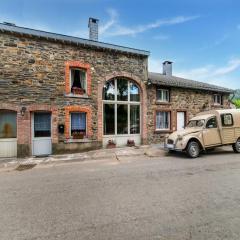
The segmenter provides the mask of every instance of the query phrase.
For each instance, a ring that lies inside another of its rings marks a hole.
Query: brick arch
[[[98,140],[102,142],[103,132],[103,119],[102,96],[104,84],[108,81],[114,78],[119,78],[121,77],[126,78],[131,81],[133,81],[138,85],[140,90],[141,108],[141,120],[142,118],[141,125],[141,135],[143,143],[145,143],[147,139],[147,93],[145,84],[140,78],[135,75],[131,74],[130,73],[121,71],[122,72],[114,72],[106,76],[104,80],[98,83]]]
[[[93,135],[92,126],[92,111],[90,107],[86,106],[79,106],[75,105],[73,106],[66,106],[65,109],[65,136],[67,139],[70,138],[70,113],[73,112],[85,112],[87,116],[87,134],[88,136],[92,136]]]

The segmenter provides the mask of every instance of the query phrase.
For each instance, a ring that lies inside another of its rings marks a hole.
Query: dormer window
[[[214,105],[222,105],[222,95],[218,94],[214,94],[213,99],[214,97]]]
[[[86,75],[86,70],[79,68],[71,68],[70,71],[70,75],[71,83],[70,81],[71,87],[71,93],[78,95],[82,95],[86,93],[87,86]]]
[[[170,94],[168,89],[157,89],[156,92],[156,98],[158,102],[169,102],[170,100]]]

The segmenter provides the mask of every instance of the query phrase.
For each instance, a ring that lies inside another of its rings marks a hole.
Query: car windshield
[[[190,120],[187,126],[187,127],[191,128],[196,127],[203,127],[205,122],[205,120],[203,119],[199,119],[201,120]]]

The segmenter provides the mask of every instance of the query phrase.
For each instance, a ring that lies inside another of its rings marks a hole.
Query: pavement
[[[67,154],[57,155],[53,155],[41,157],[34,157],[34,156],[26,158],[0,158],[0,169],[5,168],[9,170],[14,169],[20,166],[25,165],[30,165],[53,164],[59,164],[69,162],[67,163],[74,162],[78,162],[96,160],[113,160],[118,159],[122,157],[130,157],[143,156],[145,155],[151,157],[155,157],[164,156],[166,153],[164,149],[163,150],[163,145],[157,144],[153,145],[145,145],[133,147],[128,147],[108,149],[100,149],[81,153]]]
[[[183,154],[171,154],[161,157],[149,157],[145,155],[128,157],[122,156],[117,159],[96,160],[77,162],[66,162],[62,164],[41,164],[32,169],[24,171],[15,171],[0,172],[0,240],[7,240],[71,240],[75,239],[80,240],[121,240],[192,240],[240,240],[240,155],[234,154],[230,148],[202,155],[197,159],[189,159]]]

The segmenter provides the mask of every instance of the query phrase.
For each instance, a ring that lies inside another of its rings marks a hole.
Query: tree
[[[234,105],[238,108],[240,108],[240,99],[234,99],[233,101]]]
[[[234,94],[231,94],[229,99],[230,99],[231,102],[238,108],[240,108],[240,89],[236,89],[238,90],[235,90]]]

